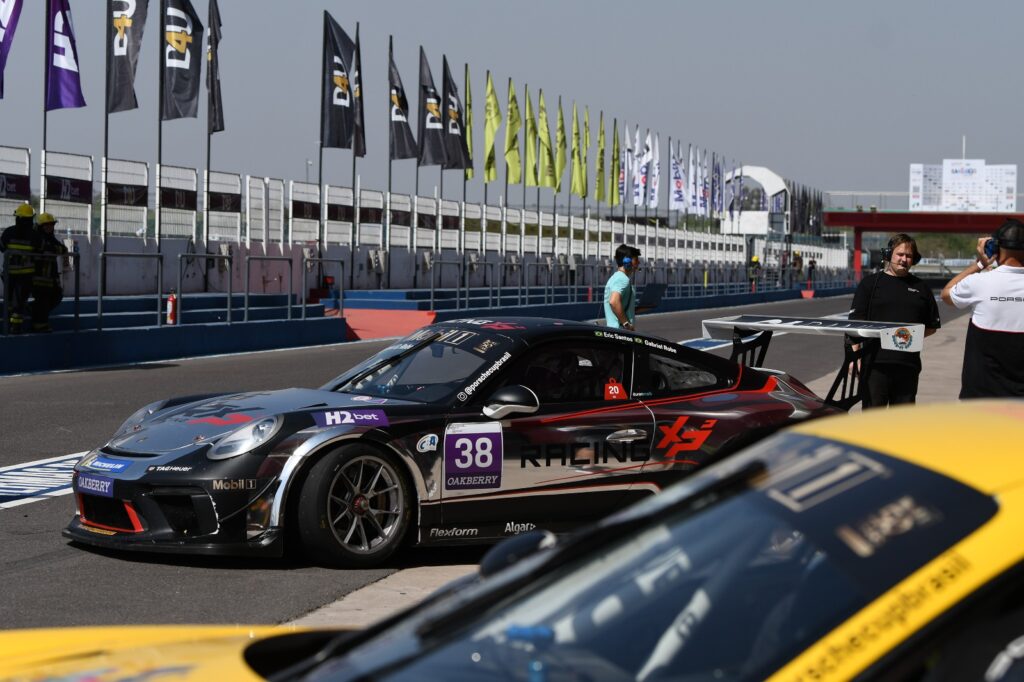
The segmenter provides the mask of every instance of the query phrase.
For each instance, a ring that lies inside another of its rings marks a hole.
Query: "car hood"
[[[388,423],[383,408],[410,404],[404,401],[388,400],[320,390],[294,388],[275,391],[253,392],[223,395],[178,406],[157,412],[153,416],[111,440],[110,445],[118,451],[132,453],[166,453],[209,443],[234,430],[265,417],[286,413],[306,411],[315,412],[340,409],[356,411],[360,414],[380,417],[359,422],[368,425]]]

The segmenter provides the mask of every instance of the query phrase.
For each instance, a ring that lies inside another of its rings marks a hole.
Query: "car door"
[[[632,496],[652,492],[642,481],[641,469],[650,455],[654,423],[652,413],[640,402],[629,398],[633,350],[630,343],[592,338],[555,339],[528,349],[509,366],[499,379],[483,391],[475,413],[454,415],[445,428],[443,514],[445,524],[499,527],[499,534],[514,534],[537,526],[559,532],[600,517],[627,504]],[[538,397],[540,406],[536,413],[511,415],[499,421],[486,419],[479,411],[487,396],[500,387],[517,384],[528,386]]]
[[[735,408],[737,395],[730,391],[733,381],[721,372],[720,363],[702,363],[700,357],[665,343],[663,348],[645,347],[637,351],[633,388],[633,396],[640,399],[652,411],[655,422],[652,444],[652,454],[644,469],[645,476],[663,487],[679,479],[690,471],[705,464],[721,445],[743,428],[738,419],[729,419],[730,408]]]

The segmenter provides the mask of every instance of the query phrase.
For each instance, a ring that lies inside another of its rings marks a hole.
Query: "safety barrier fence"
[[[439,300],[438,292],[454,293],[455,310],[509,306],[542,308],[557,303],[601,303],[604,282],[613,269],[613,264],[582,264],[575,267],[552,258],[534,262],[516,263],[476,260],[473,253],[456,256],[435,256],[430,259],[430,307],[435,310]],[[846,288],[855,285],[852,269],[821,268],[811,280],[797,278],[794,273],[770,267],[757,271],[751,278],[744,268],[721,264],[655,264],[639,271],[636,283],[641,290],[648,285],[664,283],[666,299],[700,298],[734,294],[752,294],[784,290],[812,288],[818,290]],[[104,283],[111,259],[141,259],[155,262],[155,325],[165,325],[165,303],[162,295],[164,260],[168,254],[152,253],[102,252],[99,256],[99,287],[96,302],[96,329],[103,330],[105,291]],[[245,280],[242,318],[246,323],[250,320],[251,266],[252,261],[279,261],[288,264],[286,319],[293,319],[294,295],[292,273],[294,262],[290,257],[246,255],[244,259]],[[175,324],[184,324],[184,299],[183,274],[191,260],[224,262],[230,271],[236,258],[232,255],[195,253],[177,255],[177,312]],[[346,259],[326,258],[304,255],[299,264],[304,277],[328,264],[336,265],[338,274],[333,287],[339,306],[343,306]],[[31,256],[35,258],[69,259],[74,276],[74,331],[80,330],[80,253],[69,253],[65,256],[45,254]],[[445,268],[455,269],[457,287],[441,288],[437,283]],[[233,290],[229,276],[224,321],[232,324]],[[3,334],[9,334],[9,296],[3,296]],[[480,269],[484,271],[483,286],[469,286],[470,275]],[[3,283],[5,292],[11,290],[6,262],[5,256]],[[307,319],[307,296],[301,296],[301,317]]]

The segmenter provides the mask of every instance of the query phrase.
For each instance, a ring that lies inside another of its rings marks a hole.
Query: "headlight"
[[[254,423],[242,427],[228,434],[215,444],[207,453],[207,457],[212,460],[221,460],[233,457],[248,452],[264,443],[274,436],[282,424],[282,419],[278,416],[261,419]]]
[[[160,408],[164,401],[160,401],[144,406],[131,415],[117,430],[111,440],[130,431],[135,427],[139,425]]]

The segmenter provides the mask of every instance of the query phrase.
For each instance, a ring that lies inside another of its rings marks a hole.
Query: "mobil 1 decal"
[[[447,426],[444,439],[444,490],[466,490],[500,488],[501,484],[503,443],[501,423],[457,423]]]

